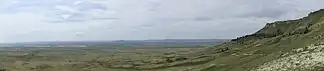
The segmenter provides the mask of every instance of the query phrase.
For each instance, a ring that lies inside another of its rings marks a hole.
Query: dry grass
[[[80,52],[68,51],[64,51],[44,52],[40,51],[36,52],[0,52],[0,59],[2,63],[1,66],[4,71],[108,71],[106,70],[113,71],[151,71],[162,70],[160,71],[169,70],[177,70],[175,71],[189,69],[195,67],[194,64],[199,64],[208,61],[212,60],[212,56],[200,57],[189,54],[194,52],[203,50],[203,48],[159,48],[155,49],[145,48],[141,48],[139,49],[120,49],[116,52],[108,52],[100,51],[96,52],[96,50]]]

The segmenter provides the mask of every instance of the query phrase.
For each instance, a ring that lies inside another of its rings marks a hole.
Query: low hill
[[[324,57],[321,43],[323,43],[324,35],[324,9],[322,9],[311,13],[306,17],[294,20],[280,21],[275,22],[266,24],[266,26],[260,30],[255,33],[234,39],[231,41],[208,49],[211,54],[216,51],[215,59],[206,64],[212,64],[212,66],[204,70],[207,71],[321,71],[324,67],[324,62],[320,57]],[[218,52],[219,50],[223,50],[222,52]]]

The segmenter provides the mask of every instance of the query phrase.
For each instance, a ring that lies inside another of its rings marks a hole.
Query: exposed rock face
[[[258,67],[254,70],[251,71],[311,71],[318,68],[323,68],[324,66],[324,45],[319,45],[315,46],[313,45],[305,48],[302,48],[296,49],[291,52],[286,54],[286,55],[290,55],[276,60],[274,60],[272,61],[264,64],[264,65]]]

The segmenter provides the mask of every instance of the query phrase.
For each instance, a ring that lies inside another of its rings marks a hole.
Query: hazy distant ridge
[[[55,41],[37,42],[24,42],[20,43],[4,44],[2,45],[19,46],[30,46],[28,47],[37,46],[59,46],[76,45],[93,46],[98,46],[121,47],[138,46],[191,46],[206,45],[211,44],[209,45],[222,43],[229,40],[225,39],[165,39],[163,40],[125,40],[107,41]]]

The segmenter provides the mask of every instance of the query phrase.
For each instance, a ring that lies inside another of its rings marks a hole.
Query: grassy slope
[[[323,34],[324,30],[324,23],[323,25],[324,19],[324,10],[318,10],[320,11],[313,12],[306,17],[299,19],[295,20],[281,21],[267,24],[264,28],[257,32],[251,35],[249,35],[239,38],[227,43],[221,45],[214,49],[216,50],[220,48],[227,48],[231,49],[225,52],[221,53],[221,54],[225,56],[216,56],[215,60],[211,61],[210,64],[215,64],[214,66],[204,70],[207,71],[235,71],[250,70],[264,63],[275,59],[282,58],[281,55],[292,50],[297,48],[301,48],[315,43],[321,42],[322,37],[320,36]]]

